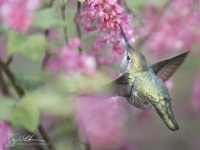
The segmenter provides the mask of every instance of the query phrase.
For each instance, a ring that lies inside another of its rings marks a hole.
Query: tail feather
[[[170,130],[174,131],[179,130],[179,127],[177,123],[173,114],[173,112],[171,108],[172,107],[163,106],[161,111],[159,108],[155,107],[154,107],[156,111],[165,124]]]

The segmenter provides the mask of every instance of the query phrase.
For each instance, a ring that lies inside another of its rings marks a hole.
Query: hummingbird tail
[[[171,108],[172,107],[168,107],[164,106],[162,110],[161,110],[157,108],[156,109],[155,107],[156,111],[165,124],[170,130],[174,131],[179,130],[179,127],[177,123],[173,114],[173,112]]]

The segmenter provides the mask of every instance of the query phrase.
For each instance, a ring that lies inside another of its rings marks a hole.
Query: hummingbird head
[[[129,72],[131,71],[135,73],[140,72],[146,71],[148,70],[148,66],[146,62],[146,60],[143,54],[139,51],[133,48],[128,41],[128,40],[121,26],[122,25],[119,25],[123,36],[126,44],[126,50],[125,50],[121,65],[120,66],[120,74],[124,74],[125,72]]]

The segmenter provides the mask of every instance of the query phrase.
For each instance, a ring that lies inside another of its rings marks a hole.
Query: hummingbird
[[[172,100],[168,90],[164,82],[170,78],[176,70],[183,62],[189,52],[188,51],[178,55],[171,58],[166,59],[149,66],[148,65],[145,57],[142,53],[131,46],[120,24],[119,26],[122,34],[126,44],[126,48],[120,67],[120,74],[119,78],[115,79],[110,83],[105,86],[112,90],[112,93],[116,96],[121,96],[126,98],[129,103],[136,107],[140,109],[151,109],[155,110],[160,117],[169,129],[173,131],[179,130],[179,127],[176,121],[172,110],[172,106],[171,102]]]

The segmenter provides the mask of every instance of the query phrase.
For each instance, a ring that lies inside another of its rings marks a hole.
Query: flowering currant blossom
[[[9,26],[14,29],[19,31],[22,32],[26,31],[31,24],[33,20],[33,11],[39,6],[40,0],[1,0],[0,11],[0,18],[1,18],[3,23]]]
[[[122,24],[123,27],[128,39],[133,42],[134,40],[133,32],[133,28],[130,15],[121,7],[122,3],[121,1],[115,2],[117,1],[111,0],[86,0],[84,4],[82,13],[81,13],[76,17],[77,21],[86,32],[97,31],[98,31],[98,33],[95,39],[93,46],[93,54],[97,54],[97,50],[104,48],[108,49],[112,49],[114,52],[111,59],[109,60],[107,64],[111,64],[115,63],[118,59],[119,54],[123,53],[124,44],[123,40],[118,24]],[[99,58],[99,62],[102,63],[106,63],[107,59],[103,61],[102,62],[102,58]]]
[[[198,29],[200,25],[200,11],[196,8],[195,7],[197,1],[189,0],[175,0],[173,1],[172,1],[168,8],[163,11],[159,20],[160,21],[156,21],[159,14],[156,7],[152,6],[148,6],[145,13],[144,14],[144,18],[146,21],[145,30],[143,27],[142,31],[149,31],[151,29],[155,26],[155,23],[157,23],[155,30],[152,32],[151,36],[148,40],[147,43],[148,49],[152,52],[157,56],[162,56],[167,53],[176,50],[183,50],[185,51],[191,49],[192,46],[196,43],[200,41],[200,34],[198,31]],[[145,33],[141,32],[143,36],[144,34]]]
[[[8,123],[4,121],[0,121],[0,150],[8,150],[8,147],[6,145],[8,142],[8,137],[11,133],[11,129],[9,123]],[[2,95],[2,94],[1,90],[0,93],[0,99]]]
[[[118,149],[125,143],[124,138],[125,140],[124,130],[126,129],[127,117],[126,111],[123,107],[123,103],[121,103],[125,100],[121,100],[120,101],[121,97],[115,97],[109,98],[111,97],[92,95],[94,96],[84,96],[78,98],[77,105],[77,122],[80,130],[83,135],[90,144],[91,146],[96,147],[101,147],[101,149]]]
[[[1,121],[0,124],[0,150],[8,150],[8,147],[6,146],[8,142],[8,138],[11,133],[10,125],[6,122]]]
[[[56,57],[52,58],[49,59],[46,65],[47,69],[52,73],[54,74],[59,71],[63,71],[69,73],[78,73],[92,74],[95,72],[96,68],[96,63],[94,57],[84,54],[79,54],[76,50],[77,48],[81,46],[80,40],[76,38],[69,41],[69,44],[59,49]]]
[[[197,72],[196,77],[196,79],[195,84],[193,88],[192,99],[193,99],[192,103],[194,107],[196,110],[200,110],[200,72]]]

